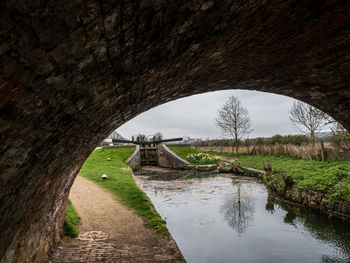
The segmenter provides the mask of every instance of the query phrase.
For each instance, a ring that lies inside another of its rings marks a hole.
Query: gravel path
[[[172,237],[165,237],[147,228],[143,224],[143,219],[121,204],[113,195],[92,182],[82,177],[78,176],[74,183],[69,196],[77,212],[81,216],[80,234],[77,239],[64,239],[61,245],[54,253],[50,262],[184,262],[182,255]]]

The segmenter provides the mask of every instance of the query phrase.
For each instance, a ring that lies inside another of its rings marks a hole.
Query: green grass
[[[169,234],[164,221],[153,208],[153,205],[145,194],[136,184],[130,170],[125,162],[126,159],[132,154],[135,149],[134,147],[125,147],[123,148],[104,148],[96,150],[93,152],[84,164],[80,172],[80,175],[94,182],[108,190],[113,194],[126,206],[133,210],[145,220],[145,226],[153,229],[157,232],[165,235]],[[100,177],[104,174],[107,174],[107,180],[104,180]],[[110,161],[106,160],[111,157]]]
[[[174,146],[168,145],[168,148],[173,151],[179,156],[184,159],[186,159],[186,156],[189,154],[196,154],[201,152],[197,150],[188,146]]]
[[[198,159],[189,157],[188,155],[193,154],[195,155],[201,153],[201,152],[188,146],[168,146],[168,148],[175,152],[177,155],[186,160],[190,163],[194,165],[199,164],[218,164],[220,160],[201,160],[199,161]]]
[[[267,163],[271,163],[274,174],[290,174],[297,182],[297,186],[299,190],[328,192],[331,196],[331,199],[339,199],[339,201],[344,200],[350,201],[350,161],[343,162],[337,161],[322,162],[315,160],[295,159],[291,157],[271,156],[248,156],[240,155],[237,160],[243,165],[259,169],[263,169],[263,165]]]
[[[277,187],[277,191],[285,189],[285,180],[282,179],[283,175],[290,175],[295,180],[298,190],[305,191],[318,191],[325,194],[329,197],[328,201],[337,204],[341,204],[345,201],[350,201],[350,161],[337,161],[321,162],[316,160],[296,159],[291,157],[272,155],[268,156],[258,155],[241,155],[237,156],[232,154],[213,152],[212,154],[232,157],[237,158],[237,162],[244,166],[252,167],[253,168],[263,170],[264,164],[272,164],[273,173],[276,174],[275,181]],[[170,148],[177,154],[184,156],[197,150],[187,147],[175,147]]]
[[[296,182],[298,190],[307,191],[318,191],[329,195],[329,202],[341,203],[344,201],[350,201],[350,161],[336,161],[322,162],[315,160],[297,159],[284,156],[240,155],[236,159],[241,165],[263,170],[263,166],[268,163],[272,165],[273,173],[277,175],[289,174]],[[233,156],[230,153],[229,156]]]
[[[64,235],[66,236],[73,237],[77,237],[79,234],[77,227],[78,226],[80,222],[80,218],[76,211],[75,210],[70,200],[69,199],[67,204],[66,211],[66,216],[64,224]]]

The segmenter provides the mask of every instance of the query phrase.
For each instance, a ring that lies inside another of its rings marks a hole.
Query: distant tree
[[[252,125],[249,117],[248,110],[243,106],[238,98],[234,96],[230,96],[223,106],[218,112],[218,116],[215,120],[215,124],[221,129],[223,136],[230,137],[234,139],[234,145],[236,149],[236,155],[238,152],[239,140],[245,135],[247,135],[252,132]]]
[[[326,114],[320,110],[308,104],[299,101],[294,103],[290,111],[290,119],[295,126],[302,132],[306,134],[310,134],[311,139],[313,146],[315,143],[315,133],[323,130],[326,125],[325,118]]]
[[[162,134],[163,133],[158,132],[156,134],[155,132],[154,138],[156,141],[161,140],[164,138]]]
[[[255,144],[256,145],[262,145],[266,143],[264,138],[258,137],[257,139],[256,137]]]
[[[277,134],[271,137],[271,143],[274,144],[281,144],[283,143],[283,139],[284,139],[282,135]]]
[[[306,144],[310,143],[310,138],[308,136],[304,135],[286,135],[288,136],[284,136],[283,139],[285,144],[290,144],[299,145]]]
[[[143,134],[138,134],[136,140],[140,142],[146,142],[147,140],[147,136]]]

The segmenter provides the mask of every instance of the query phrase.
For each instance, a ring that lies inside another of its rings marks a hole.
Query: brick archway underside
[[[286,95],[302,100],[320,108],[350,129],[350,1],[260,1],[256,0],[216,1],[171,1],[167,0],[121,1],[104,0],[42,1],[8,0],[0,2],[0,231],[0,262],[34,262],[42,259],[53,244],[58,241],[68,192],[81,165],[97,144],[113,130],[138,114],[159,104],[182,97],[203,92],[226,89],[243,89],[263,91]]]

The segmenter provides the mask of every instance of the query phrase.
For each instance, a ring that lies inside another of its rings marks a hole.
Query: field
[[[334,160],[345,159],[341,157],[345,154],[338,151],[333,147],[329,145],[324,145],[323,149],[319,143],[314,146],[310,144],[303,145],[283,144],[275,144],[273,145],[262,145],[250,146],[249,148],[241,146],[239,148],[239,154],[258,155],[280,155],[293,157],[298,159],[321,160],[322,158],[325,160]],[[232,153],[234,149],[230,146],[211,146],[213,147],[205,146],[198,146],[197,149],[198,151],[209,152]]]

